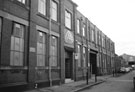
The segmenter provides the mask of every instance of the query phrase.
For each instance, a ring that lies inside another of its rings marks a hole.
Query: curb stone
[[[88,88],[102,83],[106,81],[99,81],[101,82],[97,82],[93,84],[89,85],[86,86],[72,91],[70,92],[77,92]]]

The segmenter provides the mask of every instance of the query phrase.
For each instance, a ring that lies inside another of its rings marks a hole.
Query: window
[[[93,33],[91,33],[92,35],[92,40],[91,38],[92,42],[94,42],[95,36],[94,30],[90,31]]]
[[[58,65],[57,60],[58,56],[56,55],[58,54],[57,51],[58,47],[57,46],[58,42],[57,44],[57,38],[55,36],[51,36],[51,45],[50,49],[51,47],[50,52],[50,65],[53,66],[57,66]]]
[[[104,36],[104,48],[106,48],[106,40]]]
[[[2,19],[0,17],[0,49],[1,49],[1,40],[2,28]],[[1,59],[0,62],[1,64]],[[0,56],[0,58],[1,58],[1,57]],[[1,51],[1,50],[0,50],[0,51]]]
[[[2,24],[2,19],[0,17],[0,46],[1,44],[1,36]]]
[[[46,50],[46,46],[45,42],[46,44],[45,39],[45,33],[38,31],[37,38],[37,66],[45,66],[45,62],[46,52],[45,54]]]
[[[107,50],[109,51],[110,46],[109,45],[109,40],[107,40]]]
[[[82,31],[84,38],[85,36],[85,27],[86,27],[84,23],[82,29],[83,33]]]
[[[89,40],[91,40],[91,36],[90,27],[88,27],[88,30],[89,34],[88,32],[89,38]]]
[[[101,45],[101,37],[99,32],[99,45]]]
[[[114,46],[112,42],[111,45],[111,51],[114,52]]]
[[[24,4],[25,4],[25,0],[16,0],[18,1]]]
[[[82,46],[78,45],[77,44],[77,48],[78,60],[78,67],[81,67],[81,48],[80,47]]]
[[[110,52],[110,39],[108,45],[109,48],[108,48]]]
[[[115,50],[114,44],[113,45],[113,54]]]
[[[65,26],[70,29],[71,29],[71,13],[70,12],[66,10],[65,13]]]
[[[97,45],[97,30],[95,30],[95,42]]]
[[[11,43],[10,58],[10,65],[13,66],[23,66],[24,51],[24,26],[20,24],[14,23],[14,26],[13,31],[11,37]]]
[[[52,9],[51,13],[52,11],[51,18],[56,21],[57,21],[57,10],[58,6],[57,2],[56,2],[53,0],[52,1]]]
[[[106,45],[105,38],[105,37],[102,37],[102,45],[105,49],[105,43]]]
[[[46,0],[38,0],[38,12],[44,15],[46,15]]]
[[[80,34],[80,21],[81,20],[77,19],[77,33]]]
[[[104,47],[104,38],[102,36],[102,47]]]
[[[83,67],[86,67],[86,47],[83,47]]]

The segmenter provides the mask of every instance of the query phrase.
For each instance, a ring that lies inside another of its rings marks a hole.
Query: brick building
[[[114,67],[114,55],[115,53],[114,42],[109,38],[86,17],[77,10],[77,5],[71,0],[0,0],[0,90],[6,90],[7,88],[11,90],[18,90],[31,89],[39,87],[45,87],[60,84],[66,83],[70,81],[77,81],[82,80],[86,78],[86,73],[88,70],[89,77],[90,79],[92,74],[101,75],[107,74],[111,74]]]

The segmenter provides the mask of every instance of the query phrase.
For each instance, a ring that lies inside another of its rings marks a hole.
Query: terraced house
[[[100,75],[111,74],[114,67],[114,63],[113,65],[114,60],[115,48],[114,42],[109,38],[86,17],[77,10],[77,5],[71,0],[0,0],[0,90],[15,90],[21,90],[32,89],[40,87],[46,87],[61,84],[67,83],[71,81],[75,81],[84,80],[86,76],[87,71],[90,79],[93,74]]]

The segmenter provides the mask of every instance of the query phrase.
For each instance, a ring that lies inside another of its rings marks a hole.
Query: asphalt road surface
[[[105,82],[103,83],[92,87],[84,90],[79,92],[135,92],[133,85],[133,78],[135,75],[135,71],[132,71],[132,72],[125,74],[119,77],[114,77],[110,78]]]

